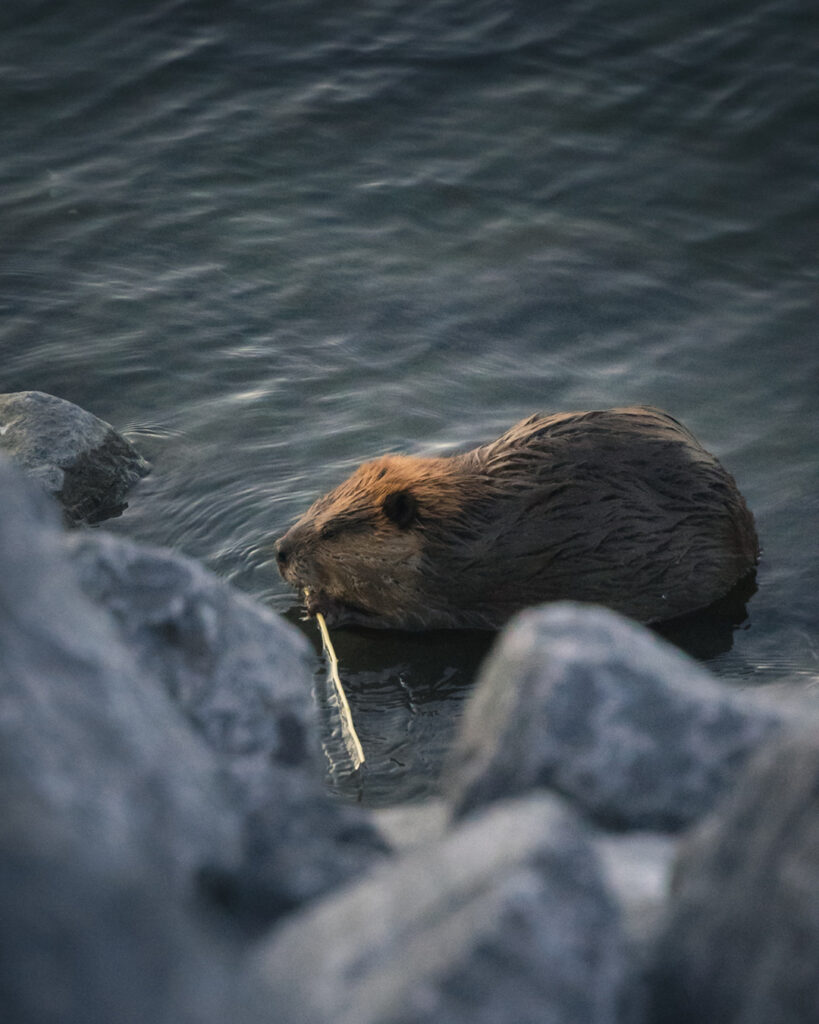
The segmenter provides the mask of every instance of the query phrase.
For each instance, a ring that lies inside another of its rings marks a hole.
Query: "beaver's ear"
[[[416,518],[418,509],[417,502],[411,491],[407,490],[398,490],[390,493],[383,500],[382,507],[384,514],[401,529],[407,529]]]

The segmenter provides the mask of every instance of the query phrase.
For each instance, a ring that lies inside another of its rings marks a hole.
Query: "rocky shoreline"
[[[462,1022],[588,1024],[807,1024],[819,1019],[819,722],[815,708],[732,691],[702,667],[643,628],[602,609],[561,604],[525,611],[502,632],[474,687],[438,804],[379,813],[340,802],[326,792],[313,698],[313,663],[299,631],[189,559],[107,534],[64,527],[121,513],[127,492],[149,467],[116,430],[62,400],[28,392],[0,397],[0,765],[4,806],[0,824],[0,1003],[9,1022],[246,1022],[372,1024]]]

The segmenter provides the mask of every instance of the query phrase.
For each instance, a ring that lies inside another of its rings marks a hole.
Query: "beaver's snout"
[[[283,535],[277,539],[274,545],[276,562],[278,570],[283,579],[292,585],[302,589],[309,584],[309,553],[310,547],[309,538],[303,535],[304,531],[299,532],[298,527],[294,526]]]
[[[391,585],[385,566],[368,566],[364,563],[356,564],[350,552],[345,552],[343,541],[339,544],[326,526],[320,530],[313,529],[313,522],[299,521],[274,543],[277,567],[282,578],[302,594],[308,615],[322,613],[330,625],[354,622],[364,625],[378,625],[377,616],[370,606],[369,593]],[[380,601],[376,600],[376,606],[380,603],[390,605],[384,594]]]
[[[286,540],[285,535],[275,542],[275,549],[277,565],[281,574],[283,574],[290,558],[290,547]]]

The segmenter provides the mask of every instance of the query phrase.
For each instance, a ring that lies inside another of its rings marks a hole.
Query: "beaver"
[[[336,488],[317,500],[276,543],[277,566],[285,581],[306,592],[307,613],[323,612],[329,624],[408,629],[457,628],[497,629],[522,607],[563,598],[601,604],[647,624],[671,619],[712,604],[755,567],[760,553],[753,518],[732,477],[683,425],[663,411],[648,406],[528,416],[495,440],[461,454],[442,457],[387,455],[365,463]]]

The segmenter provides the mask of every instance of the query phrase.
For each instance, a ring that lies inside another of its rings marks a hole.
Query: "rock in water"
[[[125,495],[134,484],[149,472],[149,464],[111,425],[70,402],[42,392],[28,391],[0,395],[0,446],[25,472],[58,500],[63,508],[66,521],[72,525],[98,522],[121,514],[127,506]]]
[[[108,850],[111,861],[148,863],[186,889],[203,865],[236,863],[240,822],[220,767],[162,688],[140,671],[131,652],[122,644],[109,617],[82,594],[65,552],[66,532],[60,528],[54,504],[3,458],[0,468],[0,743],[7,757],[19,765],[54,817],[89,835],[89,840]]]
[[[259,950],[259,966],[277,1010],[306,1024],[539,1024],[553,1020],[566,1024],[623,1024],[631,997],[631,972],[619,915],[606,890],[593,849],[578,818],[555,796],[539,795],[496,806],[442,838],[378,868],[356,884],[315,903],[286,922]]]
[[[91,828],[84,833],[60,816],[39,796],[23,764],[0,747],[0,1004],[3,1021],[9,1024],[170,1024],[195,1021],[199,1024],[259,1024],[270,1019],[253,1000],[253,987],[242,974],[240,951],[215,937],[162,873],[151,870],[147,864],[125,863],[95,842]]]
[[[310,752],[317,740],[308,720],[310,675],[304,664],[306,644],[294,629],[188,560],[89,531],[66,534],[52,500],[0,456],[0,1019],[18,1024],[90,1024],[195,1021],[200,1024],[270,1020],[268,1009],[256,1016],[253,981],[243,980],[234,921],[257,926],[356,872],[384,850],[361,809],[337,806],[324,791]],[[216,932],[215,903],[232,914],[230,926]]]
[[[276,614],[224,582],[195,561],[167,549],[136,543],[101,530],[76,532],[66,537],[65,548],[83,592],[111,618],[137,666],[160,684],[211,748],[229,756],[263,754],[265,761],[315,767],[319,755],[311,693],[312,671],[308,644],[300,632]]]
[[[364,809],[333,800],[324,786],[324,756],[319,747],[312,693],[312,666],[306,641],[295,627],[221,580],[194,561],[164,549],[139,544],[99,531],[82,531],[66,537],[66,546],[85,594],[112,616],[118,633],[138,668],[164,688],[233,779],[233,805],[242,817],[242,857],[236,870],[210,872],[205,880],[216,899],[248,928],[255,929],[360,872],[386,853],[386,844]]]
[[[668,923],[658,947],[651,979],[652,1003],[649,1024],[815,1024],[819,1019],[819,732],[768,744],[751,763],[735,789],[684,845],[677,867]]]
[[[781,724],[778,717],[733,695],[702,667],[646,629],[602,608],[562,603],[524,612],[510,623],[485,664],[465,714],[454,752],[449,792],[456,814],[463,814],[488,801],[543,785],[562,793],[604,825],[667,831],[682,828],[706,812],[760,741]]]

